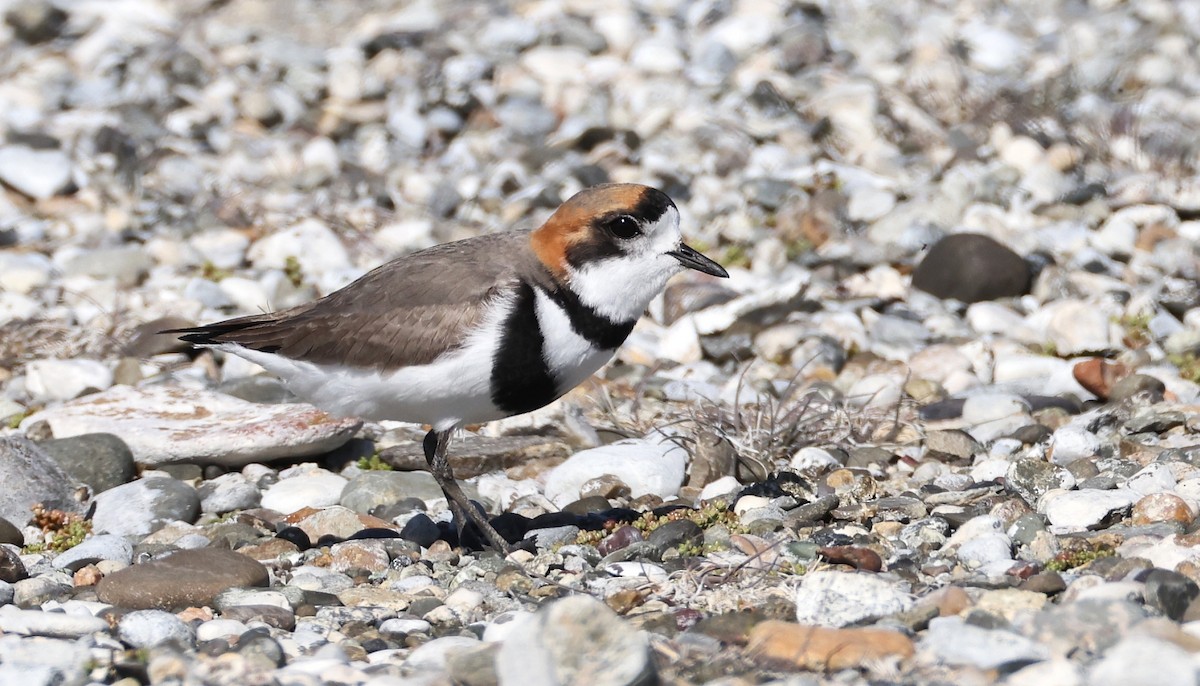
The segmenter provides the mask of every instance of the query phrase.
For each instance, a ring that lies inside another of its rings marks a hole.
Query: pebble
[[[70,158],[60,150],[48,149],[34,149],[19,145],[0,146],[0,181],[34,200],[45,200],[57,195],[65,193],[72,184],[73,168]]]
[[[151,466],[178,463],[218,464],[236,466],[282,458],[308,456],[332,450],[349,440],[362,424],[358,420],[338,419],[305,405],[258,405],[217,393],[163,386],[132,387],[117,386],[105,392],[90,395],[73,402],[50,407],[25,419],[23,427],[44,420],[58,438],[98,432],[114,433],[125,441],[139,464]]]
[[[75,496],[80,484],[72,478],[36,444],[20,436],[0,437],[0,482],[6,485],[0,489],[0,516],[12,523],[24,523],[30,518],[32,505],[40,503],[48,508],[78,513],[82,506]]]
[[[1051,656],[1048,649],[1032,640],[1018,634],[1000,629],[990,629],[970,624],[960,617],[938,617],[930,621],[929,627],[918,644],[917,650],[919,654],[926,655],[939,662],[954,665],[967,665],[982,669],[994,669],[1006,664],[1045,660]]]
[[[39,447],[73,477],[91,487],[96,494],[129,482],[137,471],[132,453],[120,437],[107,433],[95,433],[41,441]]]
[[[146,649],[171,644],[184,649],[191,647],[194,640],[193,631],[174,614],[159,610],[137,610],[121,616],[117,628],[117,636],[126,644],[137,649]]]
[[[1137,499],[1136,494],[1126,490],[1118,490],[1104,491],[1091,489],[1076,491],[1066,491],[1058,490],[1047,492],[1038,503],[1038,511],[1046,516],[1050,524],[1063,529],[1076,531],[1094,528],[1110,516],[1130,508]]]
[[[838,629],[798,625],[779,621],[765,621],[754,627],[749,638],[748,652],[757,659],[790,669],[827,671],[862,668],[887,659],[906,659],[915,653],[912,641],[900,632],[881,629],[864,628]]]
[[[560,507],[580,498],[580,490],[587,481],[609,474],[614,475],[630,487],[631,497],[636,498],[649,494],[665,498],[675,495],[683,484],[688,456],[685,450],[668,441],[630,440],[578,452],[550,471],[546,477],[544,492],[547,499]]]
[[[219,514],[258,507],[261,502],[262,494],[258,487],[240,473],[230,472],[205,481],[198,486],[197,493],[200,499],[200,509],[204,514]]]
[[[263,565],[245,556],[228,550],[205,548],[176,552],[164,557],[128,567],[105,576],[97,587],[97,594],[101,601],[124,608],[141,609],[170,609],[211,605],[217,595],[230,588],[266,586],[269,580],[268,571]]]
[[[30,363],[27,368],[26,389],[35,403],[44,404],[48,402],[69,400],[89,392],[107,390],[113,384],[113,375],[111,369],[103,363],[95,360],[81,359],[64,360],[60,359],[42,359]]]
[[[496,657],[496,670],[500,683],[518,681],[535,686],[569,683],[586,683],[598,686],[625,686],[655,680],[647,638],[643,632],[632,630],[614,613],[602,603],[588,596],[576,595],[557,600],[533,616],[521,619],[502,643]]]
[[[0,632],[31,636],[42,636],[54,638],[77,638],[97,632],[107,631],[109,627],[108,622],[101,618],[86,615],[44,612],[39,610],[22,610],[12,605],[2,605],[0,609]]]
[[[909,609],[913,603],[912,597],[900,590],[893,584],[871,574],[828,571],[817,571],[806,574],[795,594],[796,614],[797,620],[802,624],[833,627],[842,627],[899,613]]]
[[[92,518],[93,527],[96,532],[127,536],[143,536],[157,531],[172,522],[181,521],[189,523],[195,521],[200,512],[200,500],[194,488],[186,483],[169,477],[153,476],[112,488],[97,495],[94,501],[95,506]]]
[[[307,507],[323,507],[337,504],[341,494],[348,482],[344,477],[320,469],[316,469],[308,473],[282,479],[264,491],[261,498],[262,507],[286,514],[292,513]]]
[[[123,536],[110,534],[102,534],[88,537],[81,543],[55,557],[52,564],[56,569],[65,569],[75,572],[86,566],[105,560],[128,564],[132,560],[133,548],[129,541]]]

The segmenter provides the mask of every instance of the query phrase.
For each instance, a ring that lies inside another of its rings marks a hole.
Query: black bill
[[[723,278],[727,278],[729,274],[722,266],[689,246],[681,243],[679,248],[667,253],[675,258],[682,264],[687,267],[704,273]]]

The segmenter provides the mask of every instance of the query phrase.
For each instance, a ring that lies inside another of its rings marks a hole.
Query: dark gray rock
[[[943,299],[953,299],[969,303],[1019,296],[1028,293],[1031,285],[1031,273],[1028,265],[1022,257],[994,239],[980,234],[959,233],[944,237],[933,246],[915,269],[912,280],[913,286]]]
[[[671,521],[656,528],[648,534],[646,541],[657,549],[659,558],[668,550],[686,543],[697,545],[702,545],[704,541],[704,531],[695,523],[686,519]]]
[[[38,446],[71,476],[91,487],[94,493],[99,493],[129,482],[136,474],[136,466],[132,453],[126,444],[116,435],[102,433],[94,433],[44,441]]]
[[[67,24],[68,14],[55,4],[46,0],[25,0],[12,6],[5,14],[5,22],[11,27],[18,38],[26,43],[33,44],[49,41],[59,36]]]
[[[1142,374],[1132,374],[1115,382],[1109,392],[1108,398],[1110,402],[1122,402],[1144,393],[1148,403],[1153,404],[1162,400],[1165,392],[1165,384],[1158,378]]]
[[[1144,582],[1143,597],[1147,604],[1157,609],[1170,619],[1180,621],[1190,605],[1200,594],[1200,587],[1189,578],[1177,572],[1156,568],[1138,575],[1137,579]]]
[[[18,549],[5,545],[0,545],[0,581],[11,584],[24,579],[28,577],[28,573],[23,563],[20,558]]]
[[[30,519],[32,505],[40,503],[49,509],[80,513],[84,510],[76,495],[83,484],[73,477],[36,444],[21,436],[0,437],[0,500],[0,516],[16,524],[22,524]]]
[[[7,544],[20,547],[24,545],[24,537],[19,527],[10,522],[6,519],[0,517],[0,544]]]
[[[1032,505],[1036,505],[1039,498],[1051,489],[1064,488],[1075,480],[1064,467],[1036,459],[1022,459],[1015,462],[1010,466],[1006,475],[1006,487]]]

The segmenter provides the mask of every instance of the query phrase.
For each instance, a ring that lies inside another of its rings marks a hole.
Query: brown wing
[[[170,331],[185,334],[179,338],[197,345],[239,344],[248,348],[315,363],[335,363],[370,368],[388,368],[425,364],[461,344],[467,332],[479,322],[489,301],[517,280],[517,266],[533,259],[527,232],[505,232],[444,244],[393,260],[320,300],[276,313],[248,316],[199,327]]]

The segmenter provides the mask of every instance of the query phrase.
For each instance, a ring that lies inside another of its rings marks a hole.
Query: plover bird
[[[422,445],[431,471],[447,498],[461,530],[469,518],[493,547],[506,551],[508,544],[465,497],[447,461],[447,444],[454,429],[528,412],[546,406],[591,376],[614,355],[650,302],[673,276],[688,268],[719,277],[729,276],[721,266],[682,242],[678,210],[669,197],[657,189],[635,184],[609,184],[580,191],[562,205],[537,230],[496,233],[440,245],[394,259],[320,300],[277,312],[243,317],[198,327],[170,331],[185,341],[240,356],[279,376],[297,396],[332,413],[372,420],[397,420],[431,425]]]

